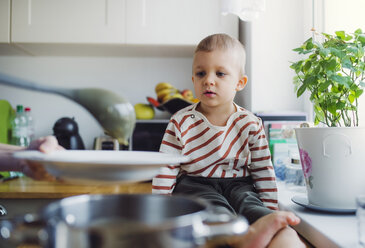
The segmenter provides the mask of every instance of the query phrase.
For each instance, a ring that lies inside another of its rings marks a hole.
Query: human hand
[[[246,234],[243,236],[232,239],[231,246],[239,248],[247,248],[256,247],[254,248],[267,247],[271,242],[277,233],[290,225],[296,225],[300,223],[300,219],[294,214],[290,212],[282,211],[277,211],[259,219],[250,226]],[[297,241],[299,245],[301,242],[298,237]]]
[[[64,150],[64,148],[58,144],[58,143],[57,139],[53,136],[46,136],[33,141],[30,144],[26,150],[38,150],[44,153],[50,153],[53,151],[60,150]],[[34,162],[28,162],[22,161],[23,163],[23,169],[22,171],[25,175],[30,177],[36,180],[46,180],[51,181],[55,180],[55,178],[47,173],[45,169],[41,164]]]

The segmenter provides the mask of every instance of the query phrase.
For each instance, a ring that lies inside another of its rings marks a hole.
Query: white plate
[[[66,150],[64,151],[56,151],[49,154],[45,154],[38,151],[23,151],[14,153],[14,157],[25,160],[42,164],[51,175],[73,183],[83,183],[108,182],[112,183],[121,182],[132,182],[148,180],[152,179],[157,173],[159,168],[166,165],[178,165],[190,161],[189,157],[155,152],[129,151],[105,151],[83,150]]]
[[[297,196],[293,196],[291,200],[295,203],[306,208],[313,210],[325,212],[334,213],[353,213],[357,210],[355,209],[345,209],[333,208],[329,208],[323,207],[309,203],[307,198],[306,196],[296,195]]]

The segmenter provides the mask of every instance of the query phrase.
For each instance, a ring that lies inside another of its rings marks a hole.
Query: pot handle
[[[207,243],[216,245],[224,243],[228,240],[238,236],[244,235],[247,231],[249,227],[249,224],[246,218],[242,216],[235,216],[226,214],[216,213],[212,212],[208,213],[208,218],[203,222],[196,221],[193,226],[194,230],[194,234],[195,240],[198,245],[206,244]]]
[[[17,217],[12,219],[4,220],[0,221],[0,243],[6,242],[8,247],[13,247],[17,246],[21,244],[38,245],[42,245],[48,238],[47,232],[43,229],[44,224],[40,219],[39,214],[27,214],[23,216]]]

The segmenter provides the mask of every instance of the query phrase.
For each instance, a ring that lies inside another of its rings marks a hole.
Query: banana
[[[175,89],[175,87],[169,83],[165,82],[161,82],[157,84],[155,88],[156,95],[159,91],[166,89]]]
[[[162,104],[163,103],[167,101],[174,98],[179,98],[183,99],[183,96],[179,93],[173,93],[175,94],[170,94],[165,96],[162,100]]]
[[[159,102],[163,102],[163,99],[167,97],[167,96],[171,96],[179,92],[178,91],[176,88],[166,88],[168,89],[163,89],[157,92],[157,98]]]

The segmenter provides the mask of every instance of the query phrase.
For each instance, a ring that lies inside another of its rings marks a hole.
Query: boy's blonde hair
[[[196,48],[194,54],[195,54],[200,51],[206,52],[210,52],[219,49],[227,50],[230,49],[234,49],[237,53],[240,65],[241,71],[240,70],[241,76],[244,76],[245,69],[244,71],[245,64],[246,54],[244,46],[236,39],[226,34],[214,34],[209,36],[208,36],[202,40],[200,42]]]

